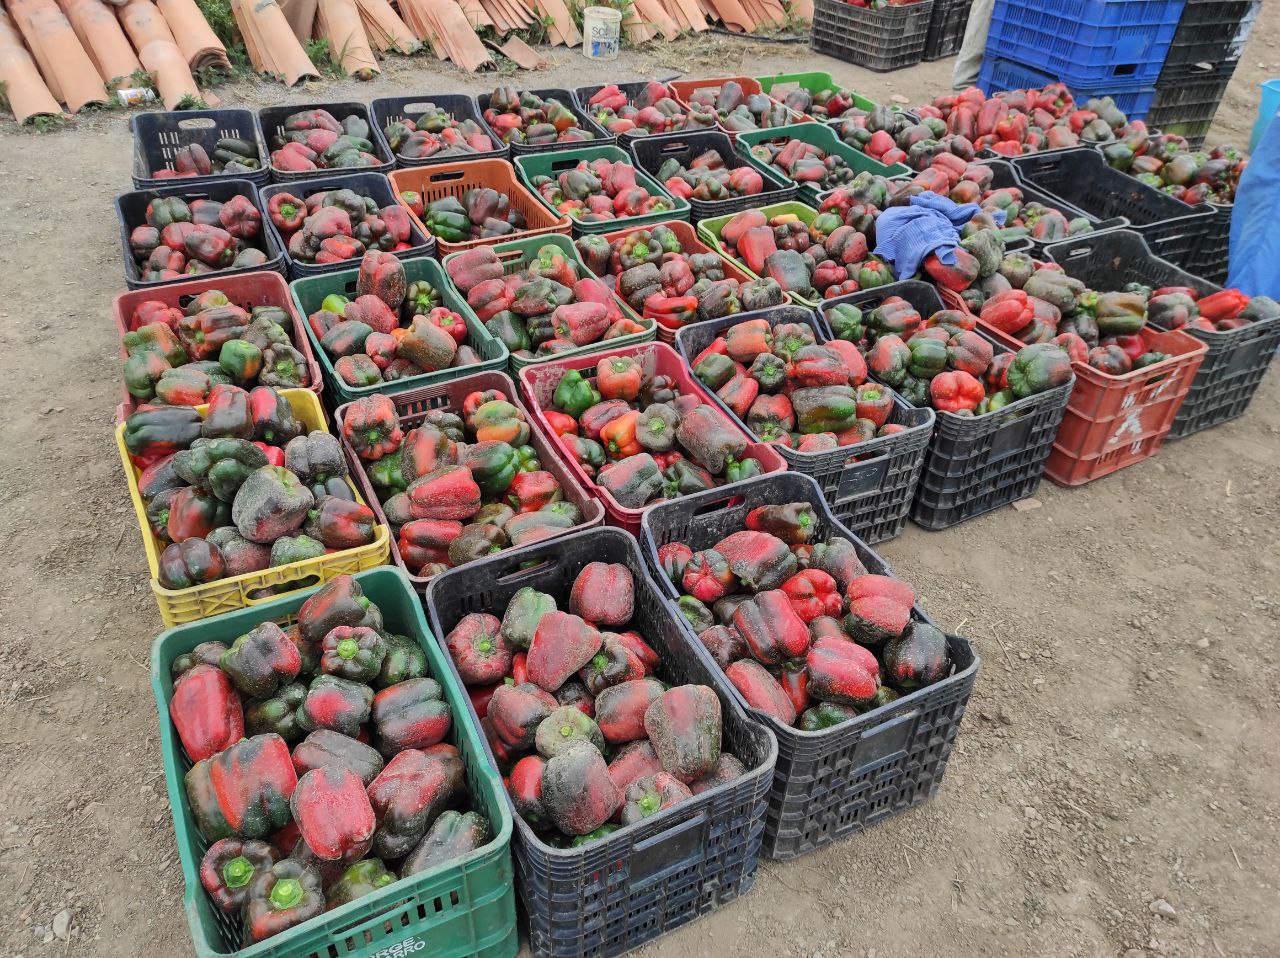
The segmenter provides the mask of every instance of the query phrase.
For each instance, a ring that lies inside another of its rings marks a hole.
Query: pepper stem
[[[340,658],[349,660],[355,657],[359,650],[359,643],[354,639],[341,639],[337,644],[336,651]]]
[[[296,879],[287,878],[277,881],[270,892],[269,899],[273,907],[278,910],[284,910],[292,908],[299,904],[304,896],[304,890],[302,884]]]
[[[223,866],[222,875],[224,882],[228,888],[241,888],[248,884],[253,875],[254,869],[253,865],[245,856],[237,856],[229,861]]]

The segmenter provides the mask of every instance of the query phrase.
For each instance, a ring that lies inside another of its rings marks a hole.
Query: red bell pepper
[[[932,406],[940,411],[955,412],[962,410],[974,410],[985,397],[985,389],[981,381],[967,372],[959,371],[951,371],[938,374],[929,382],[929,389]]]

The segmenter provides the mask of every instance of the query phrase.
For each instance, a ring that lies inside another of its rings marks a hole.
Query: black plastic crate
[[[1188,328],[1184,331],[1208,345],[1207,351],[1168,436],[1179,439],[1243,415],[1272,362],[1276,350],[1280,343],[1280,318],[1250,324],[1237,330],[1211,332]],[[1217,291],[1220,287],[1155,257],[1140,236],[1130,231],[1118,231],[1101,236],[1080,238],[1050,247],[1049,256],[1062,265],[1066,272],[1099,291],[1119,290],[1127,283],[1136,282],[1155,287],[1168,286],[1190,286],[1203,295]]]
[[[957,54],[961,48],[973,0],[934,0],[934,5],[922,58],[928,62]]]
[[[395,192],[386,176],[381,173],[364,171],[335,172],[328,175],[310,177],[304,180],[267,185],[259,189],[261,205],[265,210],[273,196],[286,192],[303,201],[317,192],[343,189],[350,189],[360,195],[373,198],[381,208],[398,203]],[[359,265],[360,257],[324,264],[309,263],[295,260],[289,256],[287,242],[267,216],[267,226],[274,240],[284,252],[284,259],[290,275],[294,278],[316,276],[346,270]],[[393,252],[400,260],[435,255],[437,243],[434,236],[423,233],[411,218],[410,227],[410,249]]]
[[[892,71],[921,62],[929,30],[934,0],[876,10],[852,6],[838,0],[815,0],[812,28],[812,46],[814,50],[877,72]]]
[[[806,732],[762,715],[778,739],[778,760],[766,818],[764,854],[773,859],[792,859],[909,809],[932,797],[938,790],[979,669],[979,661],[966,639],[947,635],[954,670],[949,677],[826,731]],[[708,548],[729,534],[745,528],[745,514],[759,505],[803,501],[811,503],[819,519],[814,538],[842,537],[852,542],[869,573],[892,576],[891,566],[833,517],[812,477],[782,472],[659,504],[644,514],[641,534],[646,557],[664,593],[673,601],[679,594],[660,569],[656,549],[670,542],[681,541],[695,551]],[[741,701],[741,696],[706,653],[700,650],[723,689]],[[933,623],[917,605],[912,617]]]
[[[138,190],[117,195],[115,205],[119,225],[126,284],[129,289],[147,289],[186,281],[197,276],[185,274],[173,280],[145,281],[130,249],[129,238],[134,228],[146,224],[146,208],[151,201],[161,197],[178,196],[188,201],[203,199],[225,202],[238,195],[244,196],[254,203],[262,215],[263,230],[251,245],[263,250],[267,258],[262,264],[218,271],[204,275],[223,277],[264,270],[283,272],[285,260],[282,249],[269,225],[264,202],[260,200],[256,185],[244,179],[220,179],[203,184],[192,184],[184,180],[178,180],[169,185]]]
[[[749,768],[746,774],[581,848],[557,849],[545,844],[513,809],[518,887],[528,917],[530,946],[534,956],[613,958],[738,898],[753,886],[765,828],[764,815],[777,757],[777,743],[768,729],[748,715],[724,687],[723,679],[695,640],[686,633],[649,572],[635,538],[618,529],[600,527],[499,554],[437,576],[428,585],[425,602],[432,629],[441,645],[457,621],[473,611],[500,614],[519,587],[531,586],[565,602],[574,579],[587,562],[600,561],[626,564],[636,580],[634,626],[662,658],[662,678],[674,684],[702,684],[717,690],[722,704],[724,746]],[[470,721],[479,722],[473,707],[468,707]],[[497,764],[486,741],[487,760]]]
[[[357,102],[320,102],[261,108],[257,114],[258,128],[268,150],[272,150],[273,139],[284,134],[283,122],[294,113],[314,109],[326,109],[340,124],[347,116],[356,115],[363,119],[370,127],[370,140],[373,145],[373,153],[382,161],[379,165],[354,169],[324,169],[296,172],[278,170],[273,166],[269,166],[271,181],[278,183],[293,182],[314,177],[346,173],[389,172],[396,164],[384,140],[377,135],[375,122],[368,104]]]
[[[144,112],[132,118],[130,125],[133,134],[134,154],[132,178],[135,188],[142,189],[183,183],[189,185],[236,179],[264,185],[269,179],[268,154],[258,128],[254,113],[246,109],[215,109],[198,111]],[[188,145],[199,144],[211,157],[218,141],[224,138],[237,138],[256,144],[261,167],[258,171],[179,178],[154,178],[156,171],[171,169],[174,155]]]
[[[509,155],[509,149],[482,118],[474,96],[454,93],[375,98],[370,104],[378,143],[393,159],[398,168],[419,167],[477,159],[504,159]],[[460,122],[469,119],[477,123],[481,130],[487,134],[495,146],[493,150],[461,155],[420,158],[409,158],[401,156],[392,150],[384,129],[389,123],[409,119],[417,120],[429,104],[433,104]]]
[[[898,536],[904,527],[923,465],[935,417],[931,409],[916,409],[894,392],[894,406],[889,421],[905,426],[907,431],[824,452],[801,453],[780,444],[773,445],[790,470],[815,478],[836,518],[867,542],[880,542]],[[830,329],[809,308],[786,305],[687,325],[676,332],[676,347],[688,364],[718,336],[731,327],[751,319],[766,318],[772,327],[782,323],[801,323],[812,327],[819,343],[830,341]],[[714,401],[756,441],[760,440],[712,391],[708,391]]]
[[[606,84],[595,84],[572,89],[575,105],[589,116],[593,116],[589,102],[590,98],[603,89]],[[626,96],[629,102],[634,102],[635,99],[651,81],[634,81],[614,84]],[[661,134],[652,134],[638,128],[616,135],[617,144],[627,149],[627,144],[631,141]],[[669,97],[676,99],[668,84],[663,83]]]
[[[1203,235],[1194,261],[1189,265],[1188,271],[1211,283],[1225,285],[1228,276],[1229,264],[1230,231],[1233,205],[1210,204],[1215,212]]]
[[[1236,66],[1262,7],[1262,0],[1187,0],[1162,69],[1161,80],[1181,78],[1196,73],[1202,63],[1226,69],[1228,77]]]
[[[576,116],[580,127],[595,134],[595,138],[591,140],[532,145],[514,142],[509,145],[510,155],[515,156],[569,149],[575,149],[614,144],[617,138],[594,120],[581,106],[572,90],[564,88],[545,88],[527,91],[543,99],[557,99]],[[488,109],[491,94],[481,94],[476,97],[476,104],[483,118],[484,111]]]
[[[667,159],[674,158],[687,167],[693,159],[710,149],[717,150],[729,170],[745,166],[755,169],[764,179],[764,191],[758,194],[712,201],[689,198],[693,222],[737,213],[743,210],[794,200],[799,184],[767,167],[750,163],[734,149],[734,145],[725,132],[713,130],[678,132],[624,140],[622,144],[632,155],[637,166],[657,178],[658,170]]]
[[[1084,218],[1093,226],[1094,232],[1125,227],[1130,223],[1124,215],[1102,219],[1074,206],[1061,198],[1022,181],[1018,176],[1014,166],[1004,159],[992,158],[980,161],[980,165],[987,166],[994,170],[990,189],[1020,188],[1025,202],[1035,202],[1060,211],[1069,219]],[[1022,238],[1025,242],[1006,243],[1006,252],[1014,252],[1024,249],[1036,251],[1037,255],[1050,244],[1027,237]]]
[[[1010,160],[1022,182],[1038,187],[1099,218],[1126,216],[1132,229],[1142,234],[1156,254],[1180,267],[1192,262],[1198,250],[1199,241],[1214,213],[1207,204],[1193,207],[1142,183],[1126,173],[1109,167],[1100,152],[1090,147],[1044,154],[1035,154]]]
[[[1155,99],[1146,119],[1148,126],[1163,133],[1186,136],[1190,140],[1188,129],[1202,140],[1217,112],[1230,80],[1229,76],[1225,78],[1187,79],[1157,84]]]
[[[1074,375],[1069,382],[1046,392],[1016,400],[996,412],[976,417],[962,417],[949,412],[937,412],[935,426],[911,514],[912,521],[931,530],[944,529],[1036,493],[1074,382]],[[848,302],[867,311],[893,295],[907,300],[924,319],[945,307],[934,286],[918,281],[903,281],[829,300],[823,307]],[[992,343],[995,355],[1013,351],[978,328],[977,332]]]

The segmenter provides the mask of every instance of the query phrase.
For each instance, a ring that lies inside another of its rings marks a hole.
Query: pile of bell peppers
[[[150,179],[177,179],[218,174],[229,176],[251,172],[262,169],[257,144],[251,140],[234,137],[222,137],[216,141],[212,155],[199,143],[195,142],[186,145],[175,151],[168,167],[152,171]]]
[[[906,427],[890,422],[894,409],[894,394],[887,386],[867,382],[867,365],[857,347],[844,339],[820,344],[812,326],[802,323],[782,323],[772,326],[766,318],[754,318],[730,327],[690,361],[693,374],[729,408],[760,441],[781,445],[803,453],[819,453],[902,431]]]
[[[781,99],[782,104],[797,113],[822,121],[850,118],[856,115],[864,116],[868,114],[855,105],[852,92],[840,86],[836,86],[813,92],[802,87],[798,87],[787,92]],[[770,95],[780,91],[773,90]]]
[[[566,455],[621,508],[635,511],[658,499],[679,497],[761,474],[761,463],[748,454],[748,436],[719,410],[694,391],[683,391],[671,376],[648,373],[640,361],[630,355],[601,356],[594,369],[564,371],[542,413]]]
[[[129,249],[143,282],[157,282],[233,269],[259,267],[267,261],[262,235],[262,213],[254,201],[245,195],[236,195],[224,202],[200,198],[188,200],[178,194],[155,197],[145,209],[145,222],[132,228],[129,239]]]
[[[785,300],[782,289],[774,280],[760,279],[744,283],[725,275],[723,258],[712,252],[685,252],[677,234],[667,223],[648,228],[635,228],[609,241],[600,235],[582,236],[574,243],[585,265],[635,311],[671,330],[693,322],[779,305]]]
[[[657,173],[657,178],[672,195],[687,200],[712,201],[759,194],[764,191],[765,183],[760,173],[748,165],[729,166],[730,162],[742,163],[740,159],[731,157],[727,160],[716,149],[709,149],[692,159],[686,168],[676,157],[664,160]]]
[[[1237,147],[1221,144],[1207,151],[1192,149],[1185,138],[1175,134],[1147,135],[1144,128],[1141,134],[1125,138],[1103,148],[1103,154],[1109,165],[1131,174],[1141,182],[1192,205],[1207,203],[1229,205],[1233,203],[1240,177],[1248,165],[1248,159]]]
[[[726,252],[760,277],[775,282],[782,290],[807,298],[829,298],[893,282],[895,278],[889,265],[870,253],[876,210],[867,209],[866,222],[851,226],[842,221],[839,209],[825,207],[808,225],[795,213],[778,214],[771,217],[756,209],[739,212],[721,230],[720,241]],[[845,196],[847,191],[838,189],[831,196]]]
[[[134,308],[122,344],[126,352],[123,369],[126,389],[138,401],[179,405],[202,405],[214,385],[235,385],[248,390],[257,385],[299,389],[311,385],[310,363],[299,347],[307,350],[306,344],[292,342],[293,318],[287,309],[276,305],[253,305],[247,310],[229,300],[223,292],[211,288],[195,296],[184,306],[172,306],[161,300],[144,300]]]
[[[584,160],[554,177],[540,174],[532,177],[529,182],[545,204],[555,211],[583,223],[604,222],[671,210],[675,207],[669,196],[650,194],[646,187],[637,184],[635,166],[622,160],[612,161],[602,157],[588,161]]]
[[[424,203],[421,193],[407,191],[400,193],[400,202],[413,213],[428,232],[447,243],[457,244],[477,239],[484,239],[510,235],[526,227],[525,217],[517,207],[511,205],[509,196],[490,187],[479,187],[465,190],[460,197],[449,195]]]
[[[208,377],[180,366],[169,385],[163,379],[154,400],[140,405],[124,422],[124,443],[137,473],[136,482],[159,556],[157,580],[165,589],[180,590],[371,544],[379,526],[372,509],[356,500],[338,439],[323,430],[306,432],[283,394],[268,385],[247,389],[224,383],[208,388]]]
[[[869,376],[893,388],[908,402],[918,407],[931,406],[937,411],[962,416],[980,416],[1000,409],[1016,400],[1061,386],[1072,379],[1071,359],[1065,345],[1048,341],[1026,346],[1015,353],[1000,346],[1000,356],[992,342],[976,331],[977,318],[964,310],[941,310],[926,318],[902,297],[890,296],[866,311],[848,303],[834,305],[825,314],[836,336],[853,344],[864,355]]]
[[[1073,360],[1114,376],[1149,367],[1170,357],[1151,348],[1145,329],[1186,329],[1202,332],[1225,332],[1280,315],[1280,305],[1266,295],[1252,298],[1232,288],[1201,297],[1190,287],[1152,288],[1130,283],[1124,289],[1101,292],[1089,289],[1079,280],[1066,275],[1059,264],[1039,262],[1020,252],[1005,257],[998,272],[982,285],[982,300],[974,305],[981,324],[1025,343],[1054,343],[1065,349]]]
[[[270,137],[271,152],[270,161],[273,170],[280,172],[307,172],[316,170],[369,168],[382,165],[384,161],[378,156],[368,123],[357,114],[348,115],[340,121],[326,109],[309,109],[292,114],[283,121],[283,132],[274,132]]]
[[[546,469],[531,441],[531,428],[521,407],[498,389],[468,393],[458,409],[431,409],[412,426],[402,421],[393,401],[384,395],[366,396],[349,405],[342,423],[342,435],[380,501],[394,537],[394,547],[409,573],[425,578],[511,547],[530,544],[571,529],[583,520],[577,503],[567,500],[557,476]]]
[[[854,542],[828,529],[809,501],[761,505],[747,510],[742,528],[699,549],[675,540],[658,548],[659,566],[680,595],[676,605],[690,628],[750,708],[786,726],[817,733],[887,705],[950,674],[951,662],[946,636],[923,618],[910,585],[887,575],[869,574]]]
[[[846,184],[853,180],[856,173],[843,156],[825,151],[820,147],[797,138],[783,136],[753,144],[750,148],[751,156],[760,163],[774,167],[785,177],[803,185],[809,185],[824,192]]]
[[[286,244],[287,255],[295,262],[329,264],[360,257],[368,250],[391,252],[411,249],[413,234],[412,221],[407,209],[396,202],[380,208],[374,199],[347,188],[312,193],[304,199],[289,192],[276,193],[267,201],[267,213]]]
[[[424,280],[407,283],[402,262],[390,253],[369,251],[362,258],[354,298],[338,292],[325,296],[319,308],[306,318],[314,335],[333,362],[335,372],[349,387],[363,388],[433,372],[479,363],[480,357],[471,343],[467,317],[443,305],[440,291]]]
[[[491,246],[480,246],[450,257],[445,267],[450,279],[488,331],[505,344],[512,354],[522,358],[555,355],[597,342],[644,331],[651,324],[628,318],[608,284],[586,274],[574,255],[551,243],[536,250],[521,268],[505,274],[503,263]]]
[[[508,84],[496,88],[490,96],[482,117],[502,143],[535,145],[586,142],[597,139],[594,132],[581,126],[577,116],[571,106],[554,97],[544,98],[535,91],[520,91]]]
[[[689,97],[690,125],[707,126],[716,123],[723,129],[733,133],[785,126],[797,122],[795,113],[772,97],[762,93],[747,94],[737,81],[730,80],[717,87],[706,87],[695,90]]]
[[[582,847],[741,776],[747,768],[724,747],[720,700],[711,688],[698,685],[670,685],[661,654],[645,639],[633,575],[626,565],[593,560],[582,567],[566,592],[555,595],[525,585],[505,605],[473,612],[458,620],[444,640],[468,692],[515,809],[544,843],[557,848]]]
[[[655,134],[715,126],[714,120],[700,124],[694,123],[684,107],[674,98],[670,90],[663,84],[650,80],[632,101],[616,84],[605,85],[588,99],[586,107],[592,118],[610,133],[616,135],[627,133],[638,135]]]
[[[401,636],[351,576],[343,574],[314,592],[302,605],[296,623],[286,628],[268,621],[229,641],[205,641],[176,658],[169,669],[173,690],[168,716],[192,765],[183,782],[192,815],[208,847],[199,865],[199,882],[216,910],[242,924],[246,944],[261,942],[332,910],[484,846],[492,839],[491,822],[471,807],[462,756],[449,739],[454,717],[419,641]]]
[[[463,157],[496,150],[492,139],[479,123],[469,117],[460,121],[444,109],[428,101],[416,120],[407,116],[387,122],[384,131],[391,149],[397,156],[408,159]]]

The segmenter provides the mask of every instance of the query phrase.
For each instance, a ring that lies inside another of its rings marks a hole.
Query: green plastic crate
[[[797,139],[820,148],[827,153],[841,156],[856,173],[865,171],[885,177],[891,177],[911,173],[910,169],[904,164],[885,165],[862,153],[840,140],[834,129],[824,123],[807,123],[782,128],[739,133],[735,149],[759,171],[770,167],[751,155],[751,147],[764,141],[778,139]],[[812,184],[799,182],[797,196],[801,200],[816,206],[821,189]],[[777,173],[785,178],[787,174],[775,169]]]
[[[490,333],[447,278],[439,262],[430,258],[423,257],[403,261],[407,282],[425,281],[440,291],[443,305],[463,317],[468,327],[468,342],[481,358],[480,362],[363,387],[351,387],[339,377],[330,358],[306,318],[319,307],[328,294],[353,295],[359,268],[293,280],[290,285],[291,294],[321,368],[327,392],[335,406],[375,393],[393,394],[412,389],[444,383],[476,372],[504,369],[509,355],[506,346]]]
[[[772,95],[774,87],[792,84],[813,94],[843,88],[829,72],[805,72],[756,77],[764,93]],[[851,90],[849,91],[854,107],[869,112],[879,104]],[[781,100],[781,96],[775,98]]]
[[[604,159],[623,162],[634,167],[634,160],[628,152],[616,146],[595,146],[513,157],[513,161],[523,184],[551,209],[531,182],[534,177],[544,175],[554,177],[584,160]],[[650,194],[666,198],[674,204],[672,209],[630,217],[624,217],[597,223],[583,223],[573,219],[572,226],[573,236],[605,233],[627,228],[673,220],[689,220],[691,215],[689,203],[683,199],[672,196],[658,181],[643,169],[636,167],[636,184],[647,189]]]
[[[731,254],[721,242],[720,237],[722,228],[737,214],[731,214],[703,220],[697,226],[699,236],[718,253],[738,266],[752,277],[759,278],[757,274],[750,270],[745,263]],[[789,201],[758,208],[768,218],[793,212],[806,225],[810,224],[817,215],[817,211],[804,203],[796,201]],[[790,302],[816,309],[821,300],[805,298],[793,292],[789,292],[785,295]]]
[[[572,240],[561,234],[546,234],[496,244],[492,247],[503,262],[504,273],[509,274],[523,268],[540,248],[549,245],[556,246],[573,266],[578,278],[594,278],[581,259]],[[511,375],[515,378],[523,368],[543,362],[635,345],[653,340],[657,331],[656,320],[639,317],[621,298],[615,296],[623,314],[646,327],[644,331],[594,343],[550,356],[531,358],[521,357],[508,353]],[[463,252],[447,255],[442,262],[447,273],[447,265]],[[564,154],[535,154],[518,159],[541,159],[548,156]],[[448,280],[450,289],[455,296],[462,296],[459,290]]]
[[[468,721],[467,697],[428,628],[421,603],[402,571],[385,567],[356,574],[366,596],[379,606],[391,631],[414,638],[426,652],[431,677],[440,682],[454,718],[447,740],[458,748],[464,762],[466,783],[474,806],[488,818],[495,836],[487,845],[459,859],[405,879],[255,945],[241,947],[240,921],[217,911],[199,881],[198,868],[207,845],[197,828],[186,797],[183,775],[191,767],[167,713],[173,690],[169,670],[174,659],[204,641],[230,642],[265,621],[289,623],[314,589],[168,630],[156,638],[151,655],[152,686],[159,712],[161,745],[168,794],[185,884],[184,906],[198,958],[373,958],[401,954],[424,958],[512,958],[519,947],[510,846],[513,824],[500,777],[488,765],[479,731]]]

